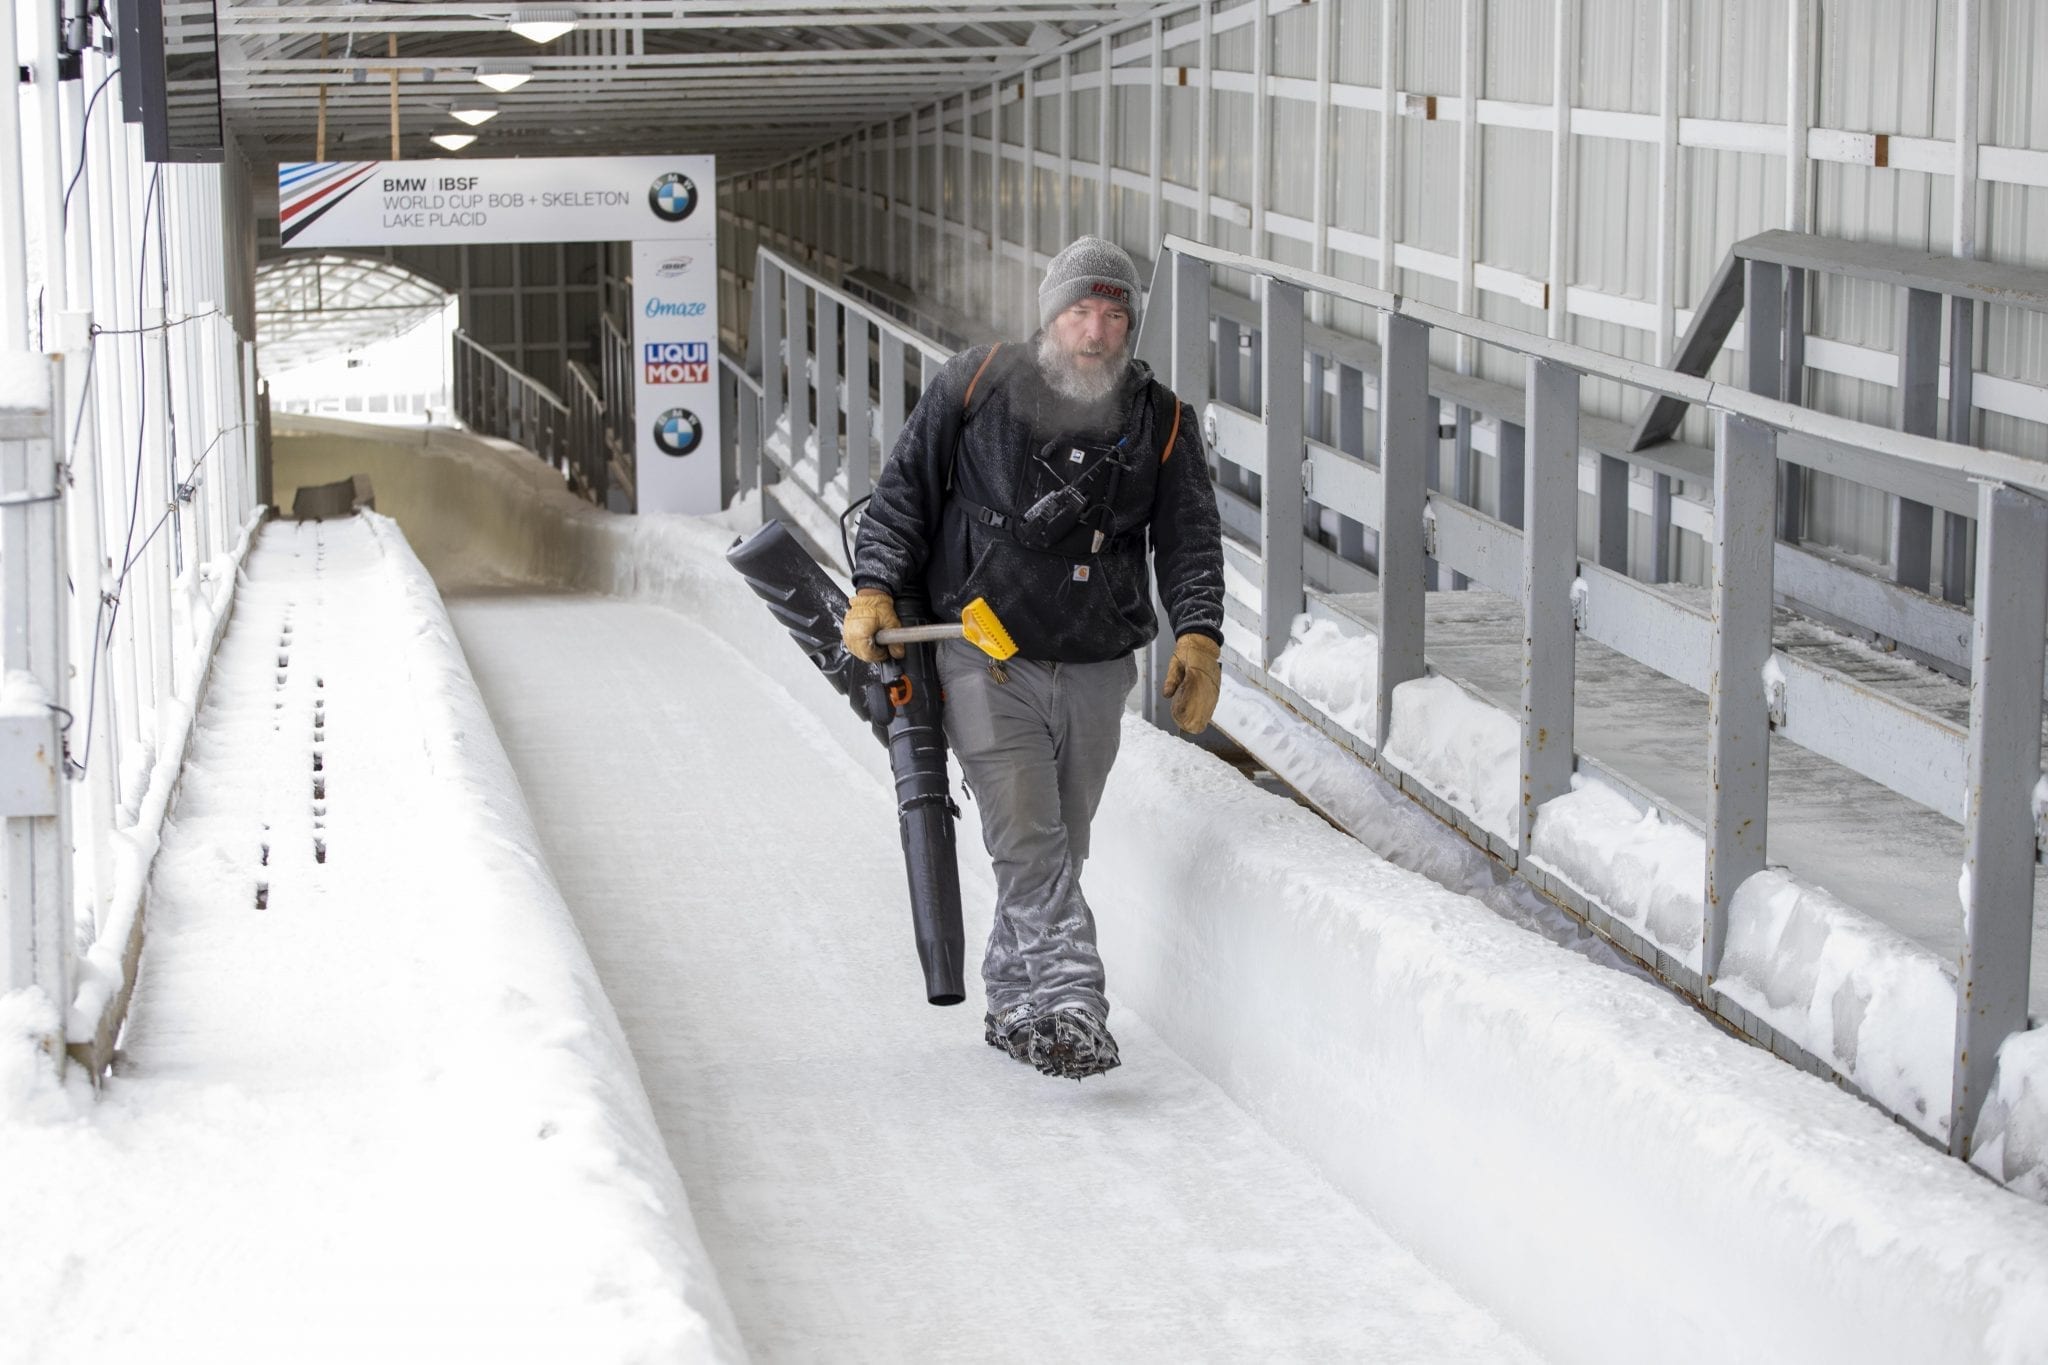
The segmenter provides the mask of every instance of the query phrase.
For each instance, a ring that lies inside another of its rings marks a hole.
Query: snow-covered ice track
[[[696,518],[609,517],[579,502],[528,452],[454,431],[404,435],[319,418],[279,439],[279,489],[367,472],[441,582],[557,592],[548,609],[596,606],[566,637],[582,650],[621,608],[676,610],[648,645],[659,671],[596,669],[546,717],[501,716],[535,794],[554,854],[605,967],[678,1159],[723,1153],[724,1182],[691,1182],[708,1241],[728,1252],[721,1275],[750,1325],[786,1294],[802,1313],[922,1321],[928,1301],[1015,1304],[990,1286],[1019,1259],[1001,1218],[905,1247],[868,1234],[913,1210],[943,1230],[992,1205],[1065,1215],[1041,1280],[1025,1349],[1066,1326],[1073,1284],[1122,1289],[1116,1322],[1177,1311],[1178,1299],[1146,1295],[1242,1214],[1163,1200],[1157,1172],[1207,1145],[1260,1169],[1272,1147],[1259,1130],[1200,1131],[1174,1095],[1147,1091],[1108,1135],[1077,1134],[1061,1104],[1093,1104],[1138,1080],[1220,1088],[1368,1216],[1556,1359],[1629,1365],[1642,1361],[2048,1362],[2048,1210],[1995,1188],[1847,1096],[1717,1032],[1658,989],[1560,951],[1470,899],[1392,865],[1185,743],[1128,720],[1086,875],[1097,903],[1127,1064],[1101,1084],[1049,1082],[950,1032],[942,1045],[906,1031],[949,1016],[918,1003],[882,752],[722,560],[733,533]],[[486,658],[462,605],[486,688],[516,697],[569,665],[532,644],[502,643]],[[654,949],[676,933],[678,895],[710,897],[693,950],[712,965],[688,976]],[[832,793],[845,767],[865,773],[877,810],[851,830]],[[770,726],[727,694],[691,685],[693,667],[776,697]],[[1102,1150],[1119,1179],[1058,1188],[1039,1173]],[[775,1252],[809,1238],[860,1268],[848,1284]],[[883,1264],[926,1272],[923,1298],[866,1303]],[[893,984],[880,1012],[852,1009],[828,982],[847,972]],[[918,1165],[927,1139],[898,1115],[955,1106],[937,1161]],[[741,825],[747,875],[705,880],[731,856],[706,834]],[[955,1082],[970,1053],[1006,1088],[989,1099]],[[1192,1355],[1285,1355],[1243,1331]],[[622,714],[667,737],[705,735],[687,751],[647,750]],[[650,874],[585,884],[574,855]],[[1228,1163],[1175,1179],[1234,1190],[1246,1172]],[[1134,1281],[1100,1280],[1104,1257],[1137,1246]],[[784,1188],[801,1163],[854,1177]],[[1389,1355],[1379,1338],[1320,1353],[1350,1359]],[[792,897],[825,913],[774,917],[757,909]],[[993,1151],[983,1174],[963,1176],[961,1145]],[[1367,1269],[1332,1294],[1380,1295]],[[621,761],[592,776],[587,751],[608,746]],[[821,758],[773,747],[808,731]],[[624,780],[650,763],[674,766],[661,782]],[[735,1111],[722,1147],[709,1134],[723,1104]],[[787,1018],[793,1053],[764,1033]],[[717,1015],[718,1038],[681,1025]],[[1108,1355],[1090,1342],[1045,1354]],[[751,1066],[769,1088],[739,1088]],[[602,922],[624,941],[595,943]]]
[[[144,964],[115,1072],[97,1103],[76,1072],[67,1092],[8,1052],[21,1001],[0,1001],[0,1356],[0,1361],[221,1360],[715,1361],[742,1354],[614,1018],[540,856],[531,825],[432,585],[390,520],[364,514],[344,522],[267,525],[251,550],[151,876]]]
[[[1235,1360],[1514,1361],[1534,1358],[1491,1318],[1460,1298],[1125,1011],[1114,1018],[1125,1066],[1079,1085],[1042,1076],[983,1045],[978,986],[960,1009],[931,1009],[921,997],[889,794],[772,680],[717,634],[662,608],[599,598],[505,593],[449,597],[456,628],[534,811],[549,858],[624,1024],[722,1284],[758,1360]],[[991,890],[970,817],[962,835],[970,938],[985,933]]]

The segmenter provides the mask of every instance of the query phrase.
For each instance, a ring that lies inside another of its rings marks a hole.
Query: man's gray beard
[[[1106,364],[1083,370],[1048,331],[1040,336],[1036,357],[1039,368],[1049,387],[1062,398],[1087,406],[1099,404],[1116,392],[1122,384],[1129,365],[1129,340],[1104,357]]]

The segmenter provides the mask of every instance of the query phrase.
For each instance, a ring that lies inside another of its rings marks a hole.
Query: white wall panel
[[[1156,229],[1313,267],[1320,205],[1332,237],[1325,267],[1346,278],[1378,282],[1382,201],[1391,205],[1398,288],[1417,297],[1632,357],[1653,358],[1683,324],[1734,241],[1779,226],[1948,251],[1953,247],[1955,58],[1958,12],[1973,3],[1981,36],[1977,255],[2048,266],[2048,104],[2033,89],[2048,62],[2048,7],[2036,0],[1393,0],[1393,92],[1383,91],[1382,0],[1270,1],[1263,21],[1251,0],[1210,0],[1160,15],[1163,51],[1152,53],[1153,16],[1136,16],[1111,39],[1109,232],[1146,262]],[[1017,102],[1023,70],[1002,76],[1001,264],[987,261],[989,86],[972,92],[978,169],[961,185],[958,97],[869,131],[872,141],[897,144],[895,258],[877,255],[889,233],[871,224],[863,263],[940,294],[941,303],[1028,325],[1038,260],[1100,222],[1101,35],[1033,59],[1030,100]],[[1810,292],[1809,327],[1825,344],[1809,351],[1807,402],[1866,420],[1890,421],[1898,398],[1883,376],[1901,309],[1889,290],[1821,278]],[[1979,440],[2048,458],[2048,320],[2016,310],[1988,309],[1976,320],[1978,372],[2011,385],[1979,386]],[[1821,479],[1810,494],[1815,535],[1881,554],[1885,499]],[[1551,203],[1560,4],[1577,18],[1565,28],[1565,204]],[[809,221],[804,196],[786,193],[730,200],[790,225]],[[1586,386],[1589,409],[1632,417],[1639,400],[1610,386]],[[1518,383],[1515,366],[1450,348],[1438,359]],[[915,188],[926,209],[913,254],[909,215],[912,122],[919,129]],[[1392,185],[1381,157],[1383,106],[1392,94]],[[1886,137],[1887,165],[1848,164],[1852,158]],[[1477,130],[1465,130],[1468,71],[1476,72]],[[1675,97],[1665,109],[1666,41],[1675,42]],[[1563,259],[1553,280],[1552,217],[1561,207]],[[865,181],[855,172],[834,193],[858,196]],[[1327,105],[1316,99],[1325,64],[1331,77]]]

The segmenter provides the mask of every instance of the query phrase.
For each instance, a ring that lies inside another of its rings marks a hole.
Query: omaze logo
[[[708,315],[708,304],[703,301],[685,301],[665,300],[657,296],[651,296],[644,302],[643,315],[649,319],[664,318],[700,318]]]
[[[665,222],[676,223],[688,218],[697,206],[698,193],[693,181],[681,172],[669,172],[657,178],[649,190],[649,201],[652,211]]]
[[[662,261],[656,268],[657,277],[663,279],[680,278],[689,272],[693,264],[693,258],[686,256],[679,256]]]
[[[695,414],[686,409],[678,407],[665,412],[654,422],[653,433],[656,443],[663,452],[672,457],[685,457],[696,449],[702,439],[702,424]]]
[[[710,379],[709,342],[664,342],[643,344],[644,383],[651,385],[692,384],[708,383]]]

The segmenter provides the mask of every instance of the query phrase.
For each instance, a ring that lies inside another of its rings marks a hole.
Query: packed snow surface
[[[981,1046],[973,1013],[924,1007],[909,942],[882,753],[718,558],[728,534],[686,519],[608,519],[574,503],[531,458],[473,439],[433,433],[377,441],[307,440],[298,473],[308,483],[366,471],[442,581],[526,585],[460,602],[461,624],[534,802],[546,844],[652,1091],[654,1110],[747,1343],[762,1357],[898,1358],[957,1297],[1031,1333],[1022,1350],[960,1335],[931,1356],[1063,1354],[1129,1358],[1515,1358],[1518,1340],[1563,1360],[2048,1360],[2048,1212],[1969,1174],[1860,1103],[1720,1034],[1656,988],[1522,930],[1476,900],[1388,861],[1189,745],[1129,722],[1089,868],[1127,1065],[1084,1087],[1046,1081]],[[683,1275],[693,1263],[669,1205],[637,1226]],[[882,1318],[873,1338],[791,1339],[781,1304],[805,1325]],[[975,921],[988,894],[968,812],[962,859]],[[619,1148],[640,1155],[645,1135],[612,1085]],[[460,976],[491,984],[506,975],[485,939]],[[528,1094],[537,1069],[505,1066],[499,1099]],[[1205,1312],[1214,1338],[1187,1346],[1186,1311]],[[488,1049],[516,1030],[478,1026],[461,1040]],[[689,1301],[716,1334],[711,1298]]]
[[[450,597],[456,628],[531,801],[553,866],[627,1030],[712,1257],[753,1354],[768,1360],[1327,1359],[1428,1362],[1533,1359],[1493,1318],[1460,1297],[1125,1010],[1114,1015],[1125,1067],[1086,1085],[1048,1079],[983,1045],[979,982],[962,1008],[926,1005],[911,939],[891,792],[743,649],[668,609],[599,598],[502,593]],[[970,941],[985,940],[993,889],[969,807],[962,840]]]
[[[738,1342],[609,1006],[540,856],[513,778],[428,580],[391,523],[368,514],[346,523],[268,526],[251,554],[150,879],[147,949],[118,1067],[97,1102],[75,1068],[65,1089],[24,1041],[54,1023],[54,1006],[30,992],[0,1000],[0,1360],[705,1360],[737,1358]]]

